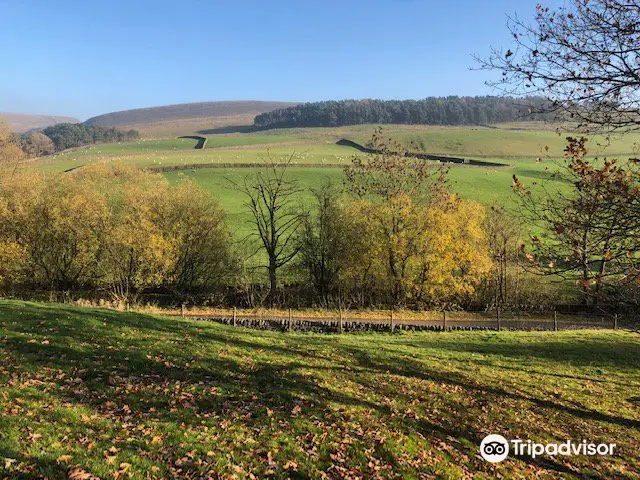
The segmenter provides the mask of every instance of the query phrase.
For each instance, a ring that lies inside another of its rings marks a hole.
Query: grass
[[[255,175],[259,170],[258,168],[216,168],[214,169],[201,169],[167,173],[166,175],[170,182],[175,182],[183,178],[190,178],[212,194],[219,202],[226,214],[226,219],[236,239],[242,239],[251,232],[252,228],[248,223],[252,217],[244,203],[247,199],[243,193],[234,188],[234,183],[242,183],[245,176]],[[318,187],[324,182],[330,181],[337,184],[341,184],[344,171],[340,168],[325,168],[321,169],[300,167],[292,169],[289,174],[291,178],[296,179],[303,191],[298,195],[298,201],[302,208],[312,209],[313,203],[312,188]]]
[[[60,305],[1,301],[0,314],[0,478],[59,478],[85,472],[105,478],[324,478],[460,478],[474,476],[478,478],[637,478],[640,473],[640,398],[640,336],[626,331],[571,331],[555,333],[471,332],[347,335],[286,334],[245,330],[196,321]],[[618,444],[614,457],[511,457],[499,464],[486,463],[478,455],[478,443],[488,432],[537,441],[586,440]]]
[[[210,135],[206,150],[194,150],[195,140],[170,138],[104,145],[70,151],[53,157],[46,157],[31,163],[34,167],[47,172],[56,173],[94,162],[122,162],[144,167],[203,164],[244,164],[237,168],[200,169],[166,174],[173,181],[181,175],[190,177],[213,194],[221,203],[227,213],[237,237],[241,238],[247,234],[247,216],[241,195],[232,189],[229,179],[238,180],[253,170],[245,165],[263,163],[268,152],[275,161],[296,152],[295,163],[311,165],[328,165],[320,169],[294,168],[290,173],[304,188],[318,186],[327,177],[340,184],[342,180],[342,170],[335,165],[348,165],[356,151],[349,147],[334,145],[339,138],[350,138],[365,143],[374,129],[374,124],[346,127],[323,128],[279,129],[242,134],[237,133]],[[478,201],[486,205],[496,202],[508,206],[515,206],[516,197],[511,193],[512,175],[517,175],[526,185],[533,185],[548,176],[546,169],[555,169],[564,144],[564,135],[558,136],[548,125],[530,124],[505,124],[497,128],[388,125],[384,129],[388,135],[429,152],[484,159],[507,164],[507,167],[491,168],[453,165],[450,171],[451,188],[464,198]],[[597,145],[605,143],[604,137],[591,138],[595,154],[632,154],[640,137],[637,133],[612,139],[608,148],[604,151]],[[299,197],[302,203],[309,204],[311,194],[307,192]],[[551,188],[562,188],[561,184],[551,182]],[[538,155],[543,157],[542,162],[535,162]],[[548,152],[543,149],[545,145],[550,147]]]
[[[548,176],[547,167],[553,170],[556,165],[550,162],[539,164],[534,161],[517,160],[509,167],[491,168],[464,166],[453,166],[449,173],[451,188],[463,198],[477,201],[486,205],[496,203],[512,207],[516,205],[517,199],[511,188],[513,181],[512,177],[515,173],[525,184],[532,185]],[[246,223],[249,219],[249,215],[243,203],[245,199],[242,193],[233,189],[233,182],[239,182],[247,175],[254,174],[259,169],[249,168],[215,168],[211,169],[198,169],[166,173],[171,182],[184,177],[190,178],[207,190],[218,200],[225,211],[233,231],[237,233],[238,238],[247,234]],[[310,189],[329,181],[341,186],[344,178],[342,168],[306,168],[299,167],[290,169],[288,177],[297,180],[304,191],[299,195],[301,206],[311,208],[313,204]],[[563,188],[559,182],[550,180],[548,187],[553,188]]]

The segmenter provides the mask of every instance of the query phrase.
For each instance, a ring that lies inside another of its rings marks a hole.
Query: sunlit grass
[[[640,341],[636,333],[620,331],[511,332],[467,332],[345,335],[293,334],[248,330],[166,317],[55,305],[4,301],[0,303],[0,475],[4,478],[66,478],[67,470],[88,472],[103,478],[193,478],[235,476],[242,478],[322,478],[323,473],[335,478],[461,478],[469,476],[519,478],[573,476],[584,478],[636,478],[640,468],[638,392],[640,388]],[[490,432],[542,442],[572,439],[618,444],[614,457],[511,458],[495,466],[479,458],[478,442]]]

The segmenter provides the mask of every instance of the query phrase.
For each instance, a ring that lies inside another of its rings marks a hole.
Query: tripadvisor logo
[[[588,442],[585,440],[578,442],[567,440],[561,443],[551,443],[545,444],[539,443],[535,443],[529,440],[514,439],[509,441],[502,436],[497,434],[490,434],[483,439],[480,445],[480,454],[486,461],[494,463],[503,461],[508,456],[510,449],[514,455],[521,456],[528,456],[535,458],[542,455],[553,456],[561,455],[565,456],[582,455],[592,456],[595,455],[612,455],[616,444],[612,443],[607,444],[603,443],[597,444]]]
[[[507,456],[509,452],[509,445],[507,440],[503,436],[496,434],[490,434],[483,439],[480,446],[480,452],[482,457],[487,461],[494,463],[503,461]]]

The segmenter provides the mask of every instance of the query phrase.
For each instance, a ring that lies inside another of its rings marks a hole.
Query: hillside
[[[203,129],[220,128],[243,125],[252,125],[254,117],[259,114],[296,105],[296,103],[286,102],[240,101],[223,101],[219,102],[203,102],[171,105],[128,110],[109,113],[90,118],[85,123],[92,125],[97,125],[122,128],[134,128],[147,135],[174,135],[195,133]]]
[[[32,130],[39,130],[58,123],[79,123],[79,120],[71,117],[24,114],[18,113],[0,112],[0,118],[4,118],[8,123],[12,130],[19,133],[23,133]]]

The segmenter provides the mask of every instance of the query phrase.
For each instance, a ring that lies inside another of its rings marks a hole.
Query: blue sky
[[[533,18],[536,0],[437,1],[417,0],[361,1],[357,0],[235,1],[131,1],[0,0],[0,44],[3,50],[0,77],[0,111],[68,115],[83,119],[109,111],[185,102],[227,100],[250,100],[311,101],[350,98],[420,98],[428,96],[489,94],[491,90],[483,84],[489,73],[468,70],[474,64],[471,55],[488,53],[490,45],[508,45],[509,36],[505,26],[506,14],[518,13],[524,18]]]

